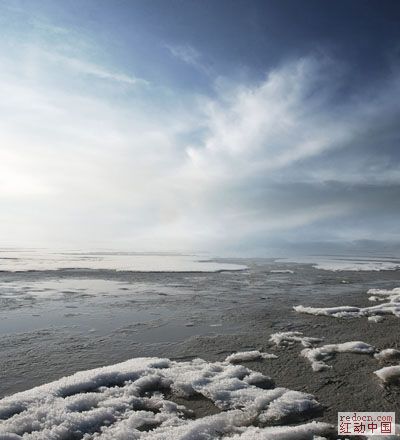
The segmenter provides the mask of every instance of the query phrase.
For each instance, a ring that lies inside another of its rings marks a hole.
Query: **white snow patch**
[[[251,361],[265,359],[275,359],[279,357],[274,354],[263,353],[259,351],[255,350],[253,351],[249,351],[239,352],[229,355],[225,360],[225,361],[233,364],[236,363]]]
[[[374,354],[376,351],[375,347],[360,341],[353,341],[337,344],[330,344],[315,348],[302,350],[301,355],[310,361],[313,371],[320,371],[333,368],[327,364],[326,361],[333,358],[338,353]]]
[[[328,430],[328,425],[319,423],[277,428],[253,429],[252,425],[291,423],[309,418],[322,408],[312,395],[283,388],[264,389],[273,386],[270,379],[241,365],[232,365],[227,362],[209,362],[199,359],[187,362],[177,362],[166,359],[152,358],[137,358],[119,364],[78,373],[24,392],[18,393],[0,400],[0,438],[6,440],[64,440],[74,438],[85,440],[134,440],[138,439],[165,440],[202,440],[231,438],[235,433],[239,438],[312,439],[313,435],[324,435]],[[165,398],[165,391],[172,395],[183,397],[198,395],[210,400],[224,412],[194,420],[188,419],[190,413],[185,407]],[[253,431],[257,433],[257,437],[251,437]]]
[[[274,343],[278,346],[283,346],[292,345],[297,342],[301,343],[305,347],[311,347],[318,343],[322,342],[322,339],[312,337],[308,337],[304,336],[302,332],[291,331],[287,332],[283,332],[275,333],[270,336],[270,341]]]
[[[338,318],[341,317],[360,317],[360,307],[346,306],[342,306],[325,308],[311,307],[307,307],[300,305],[293,307],[296,312],[316,315],[331,316]]]
[[[378,377],[380,379],[385,383],[387,384],[398,383],[400,382],[400,365],[397,365],[393,366],[385,367],[381,369],[374,372]]]
[[[372,322],[377,323],[384,321],[384,317],[379,315],[368,316],[368,321]]]
[[[379,297],[384,297],[382,298],[389,297],[392,301],[396,298],[400,301],[399,296],[400,298],[400,289],[398,286],[397,288],[391,289],[369,289],[367,293]]]
[[[375,359],[376,359],[380,361],[386,361],[391,360],[400,359],[400,351],[396,349],[389,348],[387,349],[382,350],[374,355]]]

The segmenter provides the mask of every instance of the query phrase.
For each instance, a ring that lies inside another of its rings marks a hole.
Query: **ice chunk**
[[[233,363],[237,363],[256,360],[265,359],[275,359],[278,357],[274,354],[262,353],[262,352],[255,350],[253,351],[249,351],[239,352],[229,355],[225,360],[226,362]]]
[[[320,371],[332,368],[325,362],[333,357],[338,353],[372,354],[376,351],[375,347],[360,341],[352,341],[339,344],[331,344],[311,349],[306,349],[302,350],[301,355],[309,360],[311,364],[313,371]]]

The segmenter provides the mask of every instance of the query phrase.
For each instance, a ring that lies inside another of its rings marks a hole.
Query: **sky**
[[[327,252],[354,249],[392,251],[400,248],[400,4],[397,0],[261,0],[0,0],[0,246],[34,247],[107,248],[140,251],[212,252],[221,255],[247,255],[268,256],[294,252]]]

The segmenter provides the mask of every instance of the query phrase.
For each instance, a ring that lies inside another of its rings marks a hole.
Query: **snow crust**
[[[360,341],[351,341],[339,344],[332,344],[310,349],[310,348],[302,350],[301,355],[310,361],[313,371],[320,371],[333,368],[325,362],[334,357],[338,353],[372,354],[376,352],[375,347]]]
[[[368,307],[342,306],[325,308],[313,307],[306,307],[302,305],[294,306],[294,311],[301,313],[339,318],[375,317],[379,316],[379,318],[374,318],[369,321],[379,322],[382,321],[382,315],[393,315],[400,318],[400,288],[395,288],[391,290],[381,289],[370,289],[367,293],[373,296],[368,297],[370,301],[379,302],[379,304]]]
[[[203,440],[232,438],[243,439],[313,439],[314,435],[325,435],[331,432],[331,427],[324,423],[310,423],[297,426],[264,427],[270,425],[294,424],[310,418],[321,410],[321,406],[311,395],[279,387],[275,389],[270,378],[239,365],[233,365],[228,362],[209,362],[199,359],[187,362],[179,362],[157,358],[137,358],[115,365],[81,372],[0,400],[0,440],[68,440],[72,439],[93,440],[134,440],[138,439],[165,440]],[[173,396],[188,398],[195,396],[210,400],[221,412],[217,414],[193,420],[193,414],[184,406],[173,403]]]

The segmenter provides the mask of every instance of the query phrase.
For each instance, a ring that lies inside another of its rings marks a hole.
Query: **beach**
[[[106,270],[67,269],[43,271],[5,271],[0,274],[2,291],[1,380],[0,393],[6,403],[14,394],[69,376],[79,371],[114,365],[132,359],[147,357],[168,359],[172,362],[190,363],[199,358],[209,363],[222,362],[233,353],[259,352],[274,356],[239,356],[238,364],[272,379],[276,386],[312,395],[321,406],[318,410],[297,419],[336,424],[338,411],[397,411],[399,407],[399,388],[394,384],[387,384],[373,372],[398,363],[396,356],[385,356],[384,349],[400,349],[397,329],[398,317],[389,312],[378,313],[382,318],[370,320],[368,315],[338,317],[322,314],[321,309],[351,306],[363,311],[375,303],[367,292],[374,288],[387,293],[399,286],[398,270],[330,270],[318,268],[311,264],[269,259],[243,259],[238,260],[219,260],[221,264],[247,267],[203,272],[137,272]],[[209,398],[186,398],[171,391],[166,394],[170,400],[193,411],[195,420],[221,413],[222,409]],[[330,347],[326,356],[317,353],[317,362],[323,361],[322,367],[314,371],[313,359],[304,352],[319,347]],[[354,341],[362,342],[367,347],[347,347],[336,346]],[[300,306],[314,310],[320,314],[302,313],[293,308]],[[290,420],[281,424],[289,425],[294,423]]]

